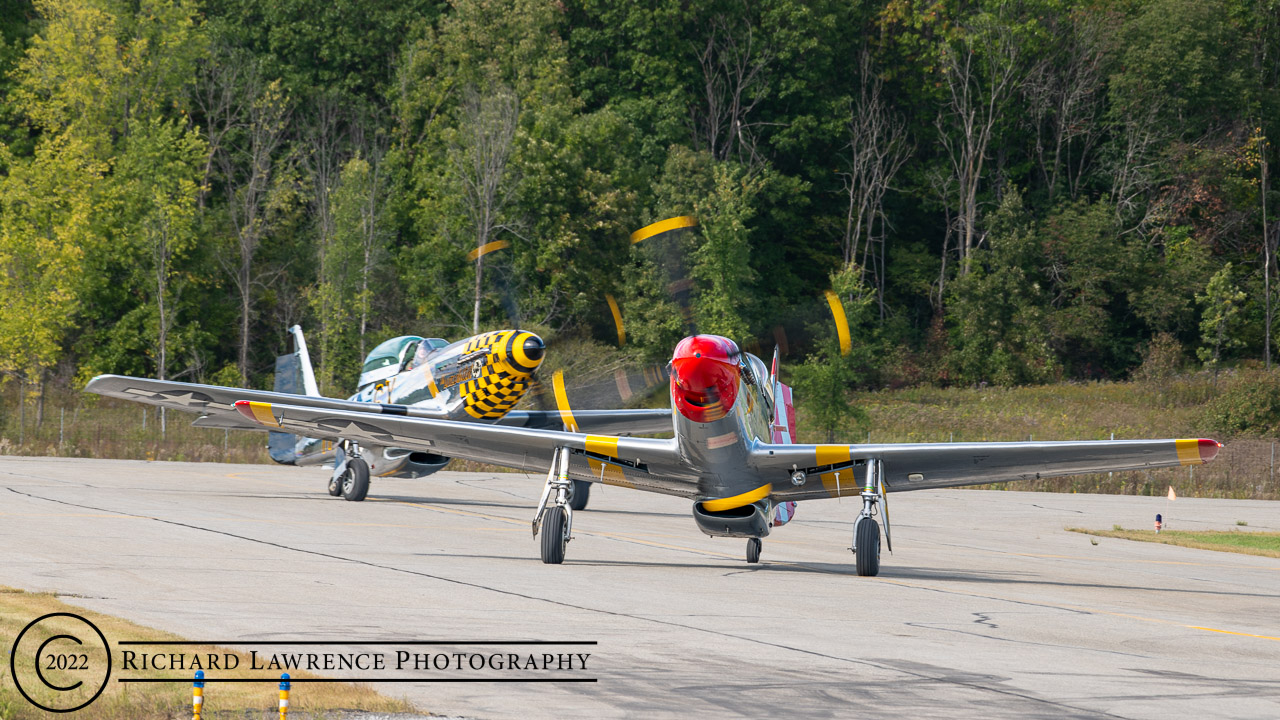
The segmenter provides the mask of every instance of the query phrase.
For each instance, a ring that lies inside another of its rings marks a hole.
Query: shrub
[[[1262,370],[1251,370],[1238,373],[1224,382],[1222,391],[1206,405],[1203,419],[1210,427],[1227,435],[1270,436],[1280,434],[1280,372],[1269,372]]]
[[[1161,332],[1154,336],[1143,348],[1143,363],[1133,372],[1133,379],[1150,382],[1164,382],[1177,375],[1182,368],[1186,357],[1183,346],[1171,333]]]

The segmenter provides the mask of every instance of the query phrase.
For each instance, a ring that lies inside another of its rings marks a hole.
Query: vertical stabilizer
[[[276,358],[274,390],[278,392],[320,397],[301,327],[296,325],[288,329],[294,340],[294,352]],[[269,455],[274,461],[284,464],[293,464],[297,458],[298,436],[288,433],[270,432],[268,445]]]
[[[300,325],[294,325],[289,330],[294,339],[294,353],[299,361],[299,368],[303,386],[304,394],[313,397],[320,397],[304,336]]]

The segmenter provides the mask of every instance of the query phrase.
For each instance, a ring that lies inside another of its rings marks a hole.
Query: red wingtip
[[[1215,459],[1219,451],[1224,445],[1212,439],[1198,439],[1198,445],[1199,455],[1202,462],[1206,463]]]
[[[250,401],[242,400],[234,402],[234,404],[237,410],[245,417],[251,420],[256,420],[250,406]]]

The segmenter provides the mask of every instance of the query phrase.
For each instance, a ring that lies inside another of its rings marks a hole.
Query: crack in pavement
[[[1124,717],[1095,709],[1082,707],[1038,697],[1027,693],[934,675],[918,670],[910,670],[884,663],[839,656],[761,639],[640,615],[575,604],[469,581],[379,563],[296,547],[197,525],[151,516],[125,512],[41,496],[8,488],[13,493],[33,499],[77,508],[108,512],[232,538],[289,551],[438,581],[502,595],[584,612],[661,625],[749,643],[853,665],[874,668],[883,672],[896,673],[919,680],[938,683],[1010,697],[1065,711],[1088,713],[1099,717],[1118,718]]]

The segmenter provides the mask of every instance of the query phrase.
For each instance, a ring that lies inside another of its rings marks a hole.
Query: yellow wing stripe
[[[1177,439],[1175,443],[1178,458],[1182,466],[1203,464],[1199,452],[1199,439]]]
[[[619,440],[617,437],[597,436],[588,435],[585,441],[585,450],[595,454],[606,455],[614,458],[618,458],[618,446]]]
[[[486,254],[509,247],[510,243],[506,240],[496,240],[483,245],[470,251],[467,256],[468,261],[474,261]]]
[[[675,229],[697,226],[697,219],[691,216],[678,216],[654,223],[632,233],[630,237],[631,244],[635,244],[647,239]]]
[[[731,497],[705,501],[702,502],[703,508],[710,512],[717,512],[729,510],[753,503],[767,496],[771,490],[771,484],[765,484],[754,490]]]
[[[849,445],[815,445],[815,466],[821,466],[838,464],[851,462],[851,451]]]
[[[627,480],[621,468],[611,464],[588,458],[588,464],[593,477],[606,485],[612,485],[631,489],[635,489],[634,484]]]
[[[578,431],[576,420],[573,415],[569,404],[563,378],[563,371],[558,371],[554,374],[553,381],[553,387],[554,395],[563,423],[568,430],[574,432]]]
[[[826,290],[824,293],[830,307],[836,327],[842,356],[847,356],[851,350],[851,334],[847,318],[842,304],[838,296],[832,290]]]
[[[255,402],[251,401],[249,404],[250,409],[256,419],[261,423],[275,427],[281,427],[271,411],[271,405],[268,403]]]
[[[861,494],[862,488],[858,483],[852,468],[846,468],[840,471],[825,473],[820,476],[824,488],[830,497],[839,497],[857,495]]]

